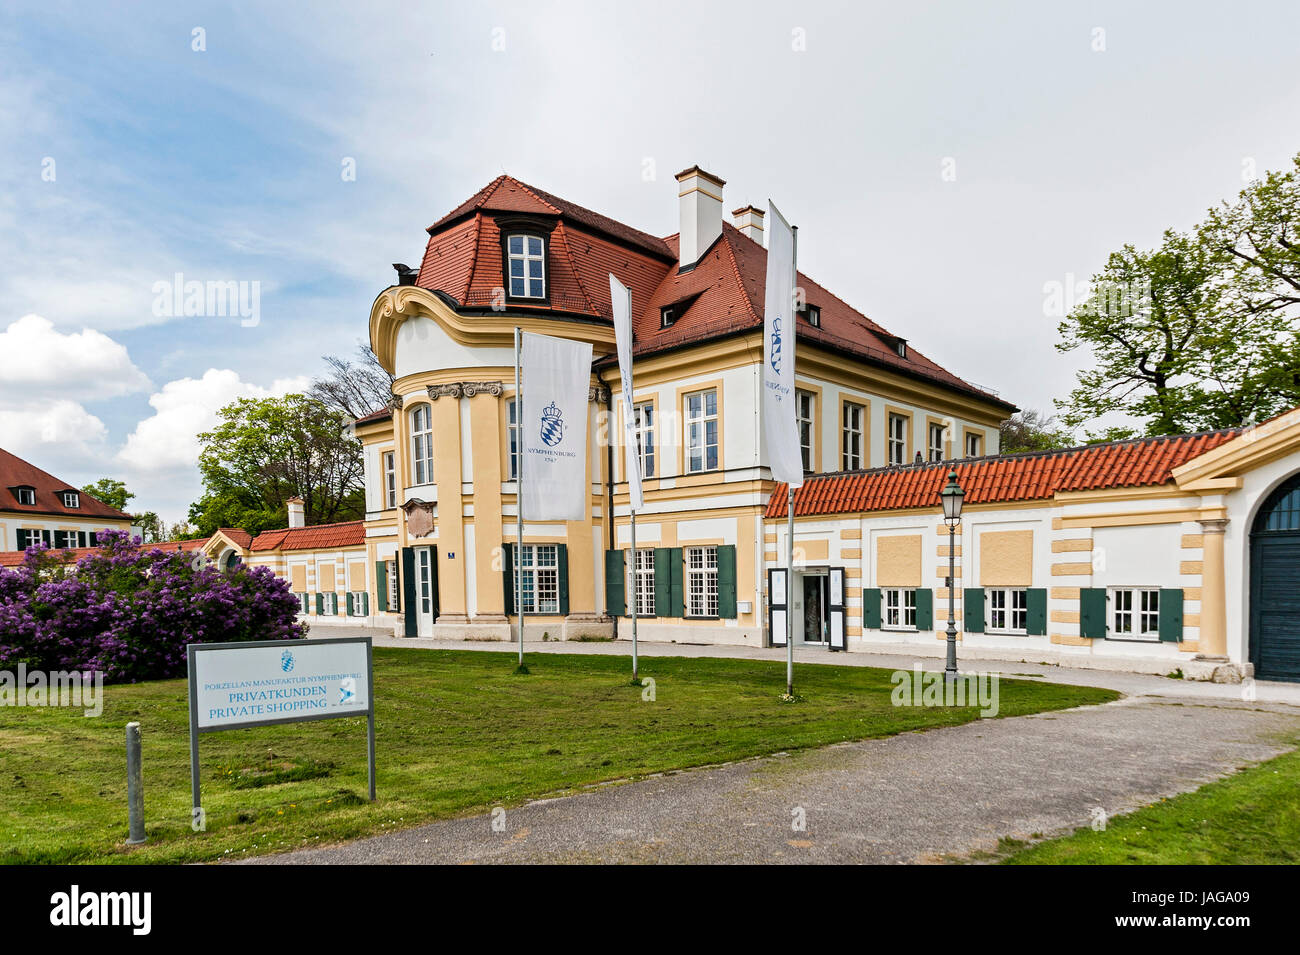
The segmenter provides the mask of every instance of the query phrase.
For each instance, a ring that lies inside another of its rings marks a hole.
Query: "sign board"
[[[196,818],[200,818],[198,743],[200,734],[232,729],[344,717],[367,716],[370,799],[375,799],[374,722],[372,652],[370,637],[193,644],[187,645],[188,661],[192,794]]]
[[[370,712],[370,642],[366,638],[347,640],[317,640],[191,645],[189,674],[193,717],[199,732],[336,717],[365,715]]]

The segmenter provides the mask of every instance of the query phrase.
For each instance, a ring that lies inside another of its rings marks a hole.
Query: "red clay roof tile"
[[[807,516],[919,508],[939,509],[939,494],[950,472],[956,470],[967,505],[1049,499],[1062,492],[1160,485],[1170,481],[1173,469],[1237,436],[1240,428],[1199,434],[1153,437],[1045,452],[1033,452],[903,466],[809,477],[794,493],[795,516]],[[786,484],[776,486],[767,507],[766,518],[786,518]]]
[[[365,529],[363,520],[341,523],[316,525],[300,528],[269,530],[261,532],[251,543],[250,551],[324,549],[331,548],[365,545]]]
[[[120,520],[132,520],[131,516],[98,500],[0,447],[0,511],[21,512],[36,514],[53,514],[93,518],[98,517]],[[35,488],[35,503],[31,505],[20,504],[14,489],[23,486]],[[80,507],[66,507],[58,493],[65,490],[78,491]]]

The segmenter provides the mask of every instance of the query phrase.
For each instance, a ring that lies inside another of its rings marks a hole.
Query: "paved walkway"
[[[1130,695],[1115,703],[1023,717],[991,720],[669,774],[533,802],[506,811],[497,832],[489,814],[447,821],[340,845],[247,860],[254,863],[671,862],[928,862],[994,848],[999,838],[1062,833],[1090,822],[1096,806],[1113,815],[1176,794],[1292,748],[1300,727],[1300,698],[1286,685],[1258,684],[1256,701],[1242,701],[1240,688],[1112,672],[1008,664],[1001,670],[1024,675],[1040,671],[1054,681],[1117,687]],[[768,650],[647,644],[644,655],[771,656]],[[907,657],[801,651],[800,655],[846,665],[911,666]],[[621,644],[547,644],[527,647],[528,652],[628,652]],[[451,648],[504,649],[498,645],[418,642]]]

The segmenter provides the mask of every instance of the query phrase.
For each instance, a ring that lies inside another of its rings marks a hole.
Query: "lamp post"
[[[957,482],[957,474],[954,470],[949,473],[948,484],[940,493],[943,514],[943,518],[949,529],[949,571],[947,583],[948,597],[947,649],[945,672],[946,681],[955,681],[957,674],[956,648],[955,605],[955,529],[960,521],[964,492]]]

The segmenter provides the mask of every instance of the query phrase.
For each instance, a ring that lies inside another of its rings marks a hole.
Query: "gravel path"
[[[1227,773],[1293,748],[1300,725],[1300,710],[1284,703],[1142,695],[1101,706],[974,723],[682,772],[536,801],[504,811],[495,828],[491,814],[441,822],[350,843],[246,860],[270,864],[619,862],[626,863],[856,863],[926,862],[995,847],[999,837],[1061,833],[1089,823],[1095,806],[1113,815],[1198,786]],[[1155,688],[1174,683],[1155,679]]]

